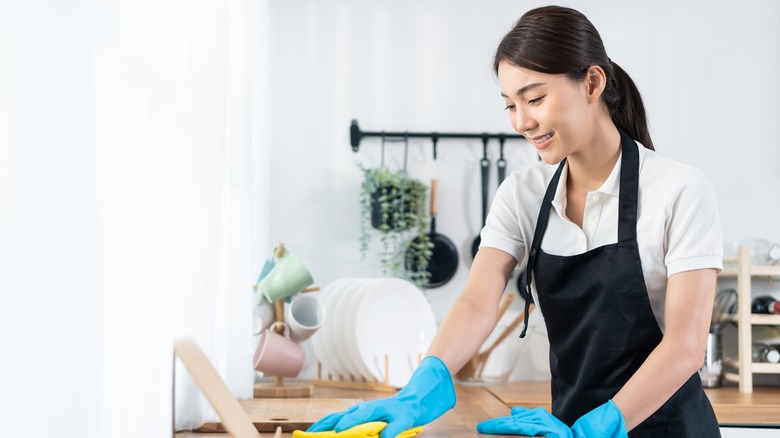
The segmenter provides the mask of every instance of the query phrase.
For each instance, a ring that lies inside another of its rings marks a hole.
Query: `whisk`
[[[711,323],[709,333],[717,333],[728,323],[732,321],[732,317],[736,314],[737,310],[738,301],[737,299],[738,295],[736,290],[732,288],[728,289],[723,289],[717,292],[714,303]]]

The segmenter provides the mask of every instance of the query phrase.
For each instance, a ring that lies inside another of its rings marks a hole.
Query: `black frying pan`
[[[432,253],[427,270],[430,275],[428,284],[428,288],[434,288],[442,286],[452,279],[458,268],[458,253],[454,244],[449,238],[436,232],[436,224],[438,185],[438,180],[431,180],[431,202],[430,206],[431,226],[428,236],[432,244]],[[410,270],[415,271],[416,263],[416,259],[412,256]]]
[[[485,227],[488,207],[489,171],[490,163],[487,154],[487,148],[488,138],[483,136],[483,157],[480,162],[481,170],[481,185],[482,207],[482,226],[480,230]],[[476,256],[481,240],[481,235],[478,233],[472,244],[472,258]]]

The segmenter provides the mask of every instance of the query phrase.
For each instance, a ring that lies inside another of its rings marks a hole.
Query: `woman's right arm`
[[[476,253],[465,288],[447,314],[429,348],[427,355],[440,358],[452,374],[458,372],[475,354],[496,326],[499,302],[517,262],[513,256],[504,251],[489,247],[483,247]]]

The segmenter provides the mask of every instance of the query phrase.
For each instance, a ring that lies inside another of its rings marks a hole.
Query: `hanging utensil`
[[[381,135],[381,153],[380,168],[384,168],[385,148],[385,140],[386,140],[384,132],[382,132]]]
[[[407,168],[408,164],[408,160],[409,138],[409,133],[405,131],[404,140],[404,152],[403,171],[404,175],[408,175]]]
[[[738,294],[736,290],[732,288],[730,289],[723,289],[717,292],[714,303],[711,323],[710,328],[710,333],[717,333],[728,323],[732,321],[732,317],[736,314],[737,308]]]
[[[486,219],[488,207],[488,199],[489,195],[488,191],[489,187],[489,178],[490,162],[487,155],[487,147],[489,138],[485,135],[482,139],[483,143],[483,156],[480,161],[481,171],[481,185],[482,207],[482,225],[480,229],[480,232],[474,240],[472,244],[472,252],[471,250],[472,257],[475,257],[481,241],[481,236],[480,234],[486,223]]]
[[[405,259],[405,265],[408,272],[417,273],[419,268],[419,262],[422,257],[422,252],[428,250],[424,246],[424,239],[425,235],[417,235],[408,243]],[[434,156],[434,162],[436,159],[436,150],[438,141],[438,137],[432,137]],[[430,273],[430,269],[426,269],[426,272]],[[438,172],[434,173],[438,175]]]
[[[504,149],[505,137],[500,135],[499,140],[499,159],[497,163],[498,183],[499,187],[504,180],[506,176],[506,168],[507,164],[504,155]]]
[[[431,195],[430,206],[431,226],[428,236],[432,245],[431,255],[427,270],[430,275],[428,283],[428,288],[434,288],[439,287],[450,281],[456,272],[458,267],[458,253],[454,244],[448,237],[436,232],[436,220],[438,204],[438,180],[434,179],[431,182]],[[413,272],[417,271],[417,263],[415,257],[411,257],[409,270]]]

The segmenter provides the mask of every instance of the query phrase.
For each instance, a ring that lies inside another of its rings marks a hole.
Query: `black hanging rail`
[[[363,131],[359,128],[357,120],[352,119],[350,130],[350,140],[353,151],[358,152],[361,140],[365,137],[405,138],[431,138],[435,146],[439,139],[447,138],[451,139],[455,138],[460,139],[482,139],[484,143],[489,139],[498,139],[503,144],[504,140],[509,139],[518,139],[525,140],[524,136],[516,134],[492,133],[465,133],[431,132],[427,133],[417,132],[397,132],[375,131]]]

